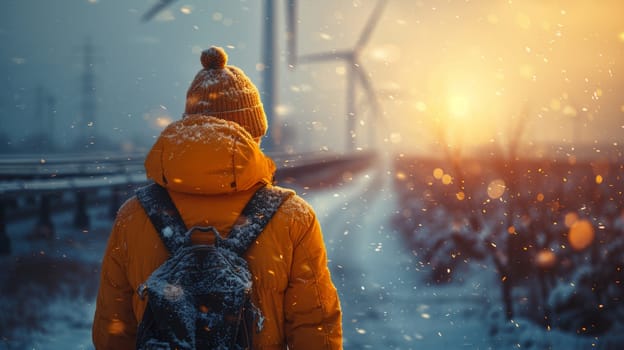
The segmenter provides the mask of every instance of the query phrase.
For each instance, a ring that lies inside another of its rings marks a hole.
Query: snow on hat
[[[204,68],[197,73],[187,92],[185,115],[203,114],[235,122],[242,126],[255,138],[263,136],[267,130],[267,119],[261,102],[260,95],[256,87],[240,68],[226,65],[228,56],[222,48],[213,46],[201,53],[201,63]]]

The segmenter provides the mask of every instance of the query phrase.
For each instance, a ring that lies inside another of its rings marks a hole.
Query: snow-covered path
[[[427,287],[419,274],[416,258],[404,244],[400,233],[391,227],[391,219],[397,208],[392,188],[392,175],[386,171],[387,167],[380,167],[340,188],[312,194],[306,197],[316,210],[323,227],[333,279],[339,291],[344,312],[343,323],[346,349],[490,349],[487,323],[484,319],[485,309],[484,287],[479,282]]]

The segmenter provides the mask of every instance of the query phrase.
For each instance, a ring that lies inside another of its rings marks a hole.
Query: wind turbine
[[[358,40],[353,48],[349,50],[332,50],[327,52],[305,55],[298,58],[298,62],[303,63],[311,63],[327,61],[341,60],[345,61],[348,67],[346,80],[347,86],[346,104],[347,120],[347,149],[352,152],[355,149],[356,107],[356,98],[355,94],[356,80],[359,80],[361,86],[366,93],[374,116],[379,117],[380,110],[379,103],[371,82],[360,61],[360,56],[363,49],[370,39],[371,35],[379,20],[386,4],[387,0],[379,0],[376,5],[360,35]]]
[[[347,113],[348,149],[353,150],[355,146],[356,103],[355,88],[356,80],[359,80],[367,95],[373,115],[378,117],[381,109],[368,75],[364,73],[359,59],[361,52],[368,41],[379,19],[387,0],[379,0],[363,30],[359,39],[353,49],[308,55],[300,57],[298,62],[307,63],[325,61],[335,59],[341,59],[346,61],[350,67],[347,79]],[[271,122],[275,109],[277,99],[276,94],[277,69],[274,67],[276,47],[275,40],[275,9],[273,5],[276,0],[264,0],[263,61],[265,66],[263,72],[263,100],[269,121],[270,129],[267,142],[263,144],[269,151],[280,144],[281,132],[279,124]],[[294,68],[297,63],[297,0],[286,0],[286,37],[288,54],[287,58],[289,67]],[[149,21],[165,8],[178,0],[158,0],[142,17],[142,21]]]

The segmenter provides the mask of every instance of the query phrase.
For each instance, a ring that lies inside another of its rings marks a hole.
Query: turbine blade
[[[177,0],[159,0],[159,2],[157,3],[144,14],[141,19],[143,22],[147,22],[153,18],[160,12],[165,8]]]
[[[373,31],[376,26],[386,4],[387,0],[379,0],[376,5],[367,22],[356,45],[354,50],[357,51],[361,49],[369,40]]]
[[[287,4],[287,20],[286,18],[287,25],[286,36],[288,52],[288,63],[291,68],[295,67],[297,59],[297,0],[288,0],[286,6]]]
[[[346,60],[352,60],[352,51],[329,51],[331,52],[326,52],[304,55],[299,57],[298,60],[301,63],[307,63],[325,61],[330,61],[339,59]]]

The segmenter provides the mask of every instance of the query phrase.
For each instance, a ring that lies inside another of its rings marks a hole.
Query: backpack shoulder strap
[[[184,234],[187,229],[178,211],[165,188],[155,183],[139,188],[136,192],[136,196],[159,235],[163,243],[171,254],[175,252],[181,247],[186,244],[185,240],[191,238]]]
[[[222,245],[240,255],[244,254],[252,243],[256,241],[256,239],[264,229],[283,202],[295,193],[292,191],[276,187],[264,187],[261,188],[254,194],[241,213],[237,222],[238,224],[234,225],[227,239],[221,242]]]

